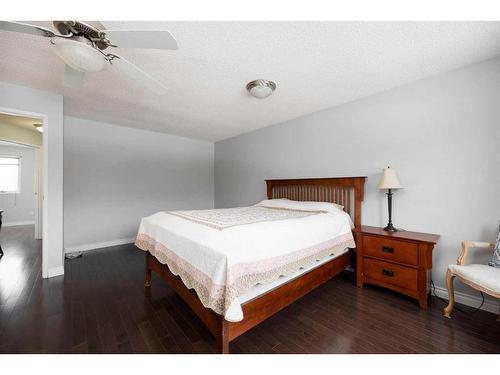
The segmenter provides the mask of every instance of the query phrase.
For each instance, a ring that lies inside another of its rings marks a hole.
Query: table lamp
[[[389,218],[387,226],[383,229],[386,231],[395,232],[398,230],[392,225],[392,194],[393,196],[392,190],[402,188],[396,173],[394,169],[391,169],[389,166],[383,170],[383,173],[378,186],[379,189],[388,189],[387,195],[388,199],[388,216]]]

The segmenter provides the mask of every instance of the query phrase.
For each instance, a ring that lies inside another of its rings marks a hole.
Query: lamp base
[[[392,223],[390,223],[383,229],[386,231],[393,232],[397,232],[398,230],[394,227]]]

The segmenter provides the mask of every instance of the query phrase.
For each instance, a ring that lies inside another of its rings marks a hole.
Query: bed
[[[202,210],[161,212],[142,219],[135,245],[146,252],[145,285],[151,287],[151,272],[155,272],[172,287],[197,315],[215,337],[219,353],[229,353],[229,342],[339,273],[351,264],[349,249],[355,247],[354,228],[360,226],[365,177],[343,177],[336,178],[277,180],[267,180],[267,199],[252,206],[218,210]]]

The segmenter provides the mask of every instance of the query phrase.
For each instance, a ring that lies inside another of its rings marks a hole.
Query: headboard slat
[[[366,177],[361,176],[357,177],[343,177],[302,179],[266,180],[267,188],[267,195],[268,199],[285,198],[300,201],[320,201],[334,203],[344,206],[344,210],[350,215],[356,227],[361,227],[361,204],[364,194],[364,185]]]

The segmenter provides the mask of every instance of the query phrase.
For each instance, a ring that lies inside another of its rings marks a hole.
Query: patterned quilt
[[[167,213],[201,224],[220,230],[231,227],[250,224],[280,220],[296,219],[318,214],[327,212],[325,211],[302,210],[287,208],[256,206],[243,207],[220,209],[196,210],[172,211]]]

